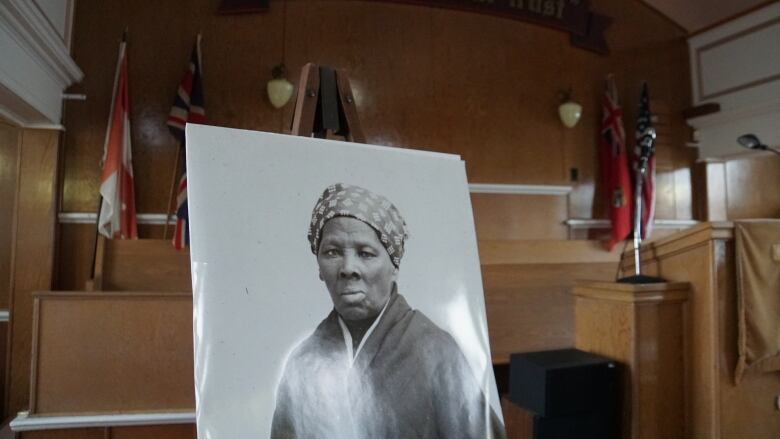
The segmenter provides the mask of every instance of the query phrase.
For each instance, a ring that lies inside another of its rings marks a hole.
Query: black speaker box
[[[549,418],[597,412],[613,414],[617,399],[617,372],[616,363],[608,358],[574,349],[559,350],[514,354],[510,358],[509,399],[518,405],[544,418]]]
[[[616,439],[617,426],[611,413],[602,412],[598,411],[589,413],[565,416],[553,417],[549,417],[535,416],[533,422],[533,439]]]

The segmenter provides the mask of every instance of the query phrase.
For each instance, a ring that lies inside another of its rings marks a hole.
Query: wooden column
[[[575,344],[578,349],[603,355],[619,361],[625,366],[621,369],[624,393],[621,422],[623,439],[681,439],[685,437],[684,350],[685,303],[689,292],[689,284],[680,282],[638,285],[598,282],[580,282],[574,287],[575,303]]]
[[[693,174],[692,183],[694,195],[694,215],[697,220],[702,221],[725,221],[727,218],[727,212],[728,202],[727,197],[726,166],[725,162],[717,160],[709,160],[696,163],[693,168]]]
[[[59,130],[22,130],[19,152],[17,195],[14,210],[14,222],[12,246],[10,301],[10,327],[7,366],[5,415],[13,414],[21,410],[26,410],[29,398],[32,313],[32,291],[51,289],[54,256],[57,195],[56,191],[59,148],[58,144]]]

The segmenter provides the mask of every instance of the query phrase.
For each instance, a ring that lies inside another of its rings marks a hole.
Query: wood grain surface
[[[21,130],[6,124],[0,121],[0,309],[8,309],[11,281],[11,266],[15,212],[14,208],[17,192],[20,138]]]
[[[15,208],[15,220],[9,308],[11,316],[6,378],[6,396],[5,415],[26,409],[29,397],[31,332],[32,326],[32,291],[51,288],[54,269],[55,235],[57,198],[56,193],[59,148],[58,143],[59,131],[23,130],[21,134],[18,183]]]
[[[576,322],[576,348],[606,356],[621,362],[620,372],[623,391],[621,425],[624,438],[641,439],[668,438],[685,439],[685,371],[684,356],[685,305],[689,294],[689,284],[682,282],[637,285],[597,282],[581,282],[574,286]]]
[[[663,238],[654,249],[652,245],[647,250],[647,274],[661,276],[667,280],[686,281],[691,284],[691,293],[686,344],[686,357],[687,435],[693,439],[706,439],[717,437],[724,439],[773,439],[780,431],[780,418],[774,403],[776,396],[780,394],[780,375],[771,373],[748,373],[738,387],[734,382],[734,373],[737,361],[736,308],[736,277],[733,230],[730,223],[709,223],[697,226],[676,236]],[[627,272],[632,272],[632,267],[626,267]]]
[[[193,410],[195,404],[194,395],[192,324],[192,300],[190,294],[163,293],[40,293],[36,296],[30,413],[34,415],[65,415]]]

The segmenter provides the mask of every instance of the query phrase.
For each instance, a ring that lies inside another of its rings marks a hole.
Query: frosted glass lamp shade
[[[267,84],[267,91],[270,102],[276,109],[281,108],[288,103],[293,93],[294,87],[286,78],[282,77],[270,80]]]
[[[571,128],[575,126],[578,122],[581,116],[582,112],[582,107],[580,104],[570,101],[568,101],[560,105],[558,110],[560,118],[562,122],[566,127]]]

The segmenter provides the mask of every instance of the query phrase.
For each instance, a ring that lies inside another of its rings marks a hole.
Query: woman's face
[[[387,252],[372,228],[361,221],[348,217],[337,217],[328,221],[323,228],[321,241],[317,257],[321,279],[325,282],[336,310],[344,320],[361,320],[377,316],[387,301],[392,291],[393,282],[397,279],[397,270],[393,265]]]

